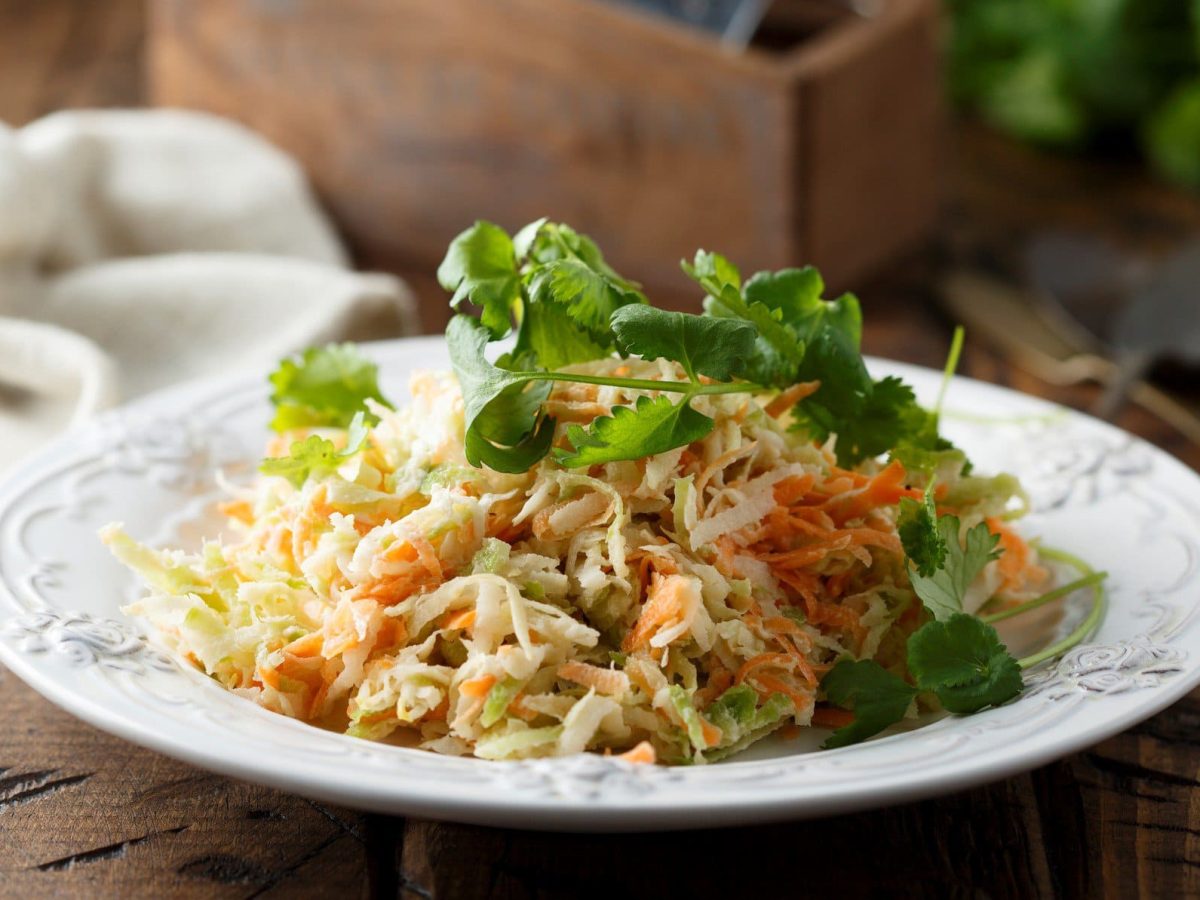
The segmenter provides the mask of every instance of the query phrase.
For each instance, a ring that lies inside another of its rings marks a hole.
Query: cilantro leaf
[[[555,303],[542,303],[534,302],[525,307],[513,353],[514,358],[530,355],[543,367],[554,369],[580,362],[603,358],[611,353],[612,346],[597,340],[593,334],[581,328],[573,321],[565,308]]]
[[[965,613],[956,613],[945,621],[929,622],[911,636],[908,642],[908,666],[920,689],[935,692],[945,708],[953,713],[966,714],[1003,703],[1020,693],[1024,686],[1019,665],[1001,642],[994,628]]]
[[[686,396],[677,403],[666,396],[661,395],[653,399],[645,396],[639,397],[635,407],[615,407],[611,417],[597,417],[587,429],[573,424],[567,431],[573,450],[556,450],[555,455],[560,464],[572,468],[620,460],[632,460],[664,452],[700,439],[710,433],[714,425],[713,420],[691,408]]]
[[[789,381],[820,381],[820,389],[800,402],[794,410],[795,427],[809,432],[818,441],[836,433],[839,465],[850,466],[888,450],[901,438],[907,426],[904,414],[916,404],[911,389],[894,377],[873,383],[860,353],[862,316],[857,298],[847,293],[833,302],[820,299],[825,286],[817,270],[810,267],[758,273],[745,284],[745,305],[769,311],[773,332],[784,328],[803,354],[795,370],[783,370]],[[783,345],[781,339],[769,341],[774,345]],[[721,305],[728,305],[723,295]]]
[[[859,302],[853,294],[845,294],[833,301],[823,301],[824,281],[813,266],[801,269],[791,268],[778,271],[756,273],[744,286],[744,295],[747,303],[760,305],[768,309],[794,332],[802,343],[810,344],[828,331],[841,337],[838,347],[843,346],[852,354],[858,355],[861,341],[862,320]]]
[[[908,497],[900,498],[897,530],[906,555],[920,576],[931,577],[945,564],[948,548],[947,541],[938,528],[937,514],[933,496],[933,484],[931,481],[922,501],[918,502]]]
[[[873,383],[858,354],[852,354],[835,333],[825,333],[811,346],[798,380],[819,380],[822,386],[816,393],[800,401],[794,409],[795,427],[807,431],[815,440],[824,441],[831,434],[837,434],[836,453],[839,465],[849,467],[881,454],[895,445],[903,431],[901,413],[913,400],[911,388],[893,376]]]
[[[804,346],[794,331],[782,321],[782,313],[759,303],[748,303],[737,288],[731,284],[725,284],[718,294],[710,294],[704,303],[705,315],[716,318],[743,320],[753,325],[758,332],[754,352],[742,368],[744,377],[758,384],[780,387],[789,386],[797,381],[796,374],[804,355]]]
[[[729,380],[753,353],[756,331],[750,323],[733,319],[720,319],[662,310],[649,306],[624,306],[613,315],[611,325],[621,350],[628,354],[636,354],[647,360],[663,358],[680,363],[692,381],[697,381],[700,374],[722,381]]]
[[[555,420],[542,414],[541,409],[553,385],[548,381],[538,380],[539,373],[534,371],[509,371],[493,365],[486,360],[484,353],[490,334],[486,326],[470,316],[458,315],[451,320],[446,333],[452,364],[463,394],[465,409],[465,451],[471,465],[485,464],[500,472],[524,472],[548,453],[553,436]]]
[[[979,523],[967,532],[965,546],[959,541],[960,521],[956,516],[947,515],[939,518],[937,523],[939,538],[947,549],[943,563],[933,574],[928,576],[917,570],[910,570],[910,579],[915,592],[938,621],[944,621],[962,610],[962,602],[968,588],[985,565],[999,555],[995,550],[999,537],[990,532],[985,523]]]
[[[530,235],[533,224],[520,232],[522,250],[528,247],[529,264],[526,277],[531,299],[535,302],[553,302],[564,306],[577,324],[591,332],[593,337],[601,341],[610,336],[609,319],[615,310],[628,304],[646,304],[647,300],[636,284],[620,276],[605,260],[597,245],[588,237],[563,224],[543,221]]]
[[[544,265],[559,259],[577,259],[623,288],[635,292],[638,285],[623,278],[607,263],[598,247],[592,239],[576,231],[567,224],[543,222],[529,242],[529,259],[536,264]]]
[[[266,458],[260,462],[259,469],[265,475],[284,477],[298,489],[311,477],[319,477],[332,473],[344,462],[362,449],[367,439],[367,428],[364,412],[358,412],[349,426],[346,447],[339,451],[332,441],[317,435],[310,435],[303,440],[292,443],[287,457]]]
[[[795,376],[804,352],[803,344],[793,329],[784,323],[782,311],[758,302],[752,302],[743,295],[740,271],[731,262],[719,254],[698,249],[692,263],[681,261],[682,270],[701,285],[707,295],[704,304],[705,316],[721,319],[741,319],[753,325],[758,332],[754,352],[743,365],[741,374],[753,382],[766,386],[785,387],[795,382]]]
[[[852,723],[836,730],[822,745],[825,749],[837,748],[862,741],[901,721],[918,692],[916,688],[872,660],[841,660],[823,678],[821,686],[830,702],[844,709],[852,709],[856,717]]]
[[[537,302],[554,302],[564,306],[573,320],[594,333],[602,334],[607,332],[610,318],[615,311],[629,304],[639,304],[645,302],[639,293],[627,287],[620,281],[578,259],[564,258],[548,264],[538,272],[530,288],[531,294]]]
[[[971,465],[965,454],[939,434],[939,414],[935,411],[925,409],[918,404],[914,398],[897,410],[899,435],[889,457],[901,460],[910,476],[928,479],[945,466],[949,471],[945,474],[969,474]]]
[[[710,295],[719,297],[727,285],[741,291],[741,275],[737,267],[722,255],[704,250],[697,250],[693,263],[689,264],[686,260],[681,261],[681,267],[686,274],[701,284]]]
[[[797,331],[802,339],[814,333],[821,319],[829,311],[836,318],[849,313],[852,306],[857,311],[857,301],[849,294],[830,304],[822,299],[825,283],[816,268],[809,266],[800,269],[792,268],[771,272],[757,272],[745,285],[744,294],[748,302],[761,304],[773,310],[779,310],[784,321]],[[861,316],[856,331],[851,332],[856,343],[861,337]]]
[[[955,330],[943,372],[943,379],[935,408],[931,410],[923,409],[914,399],[899,415],[904,431],[889,455],[889,460],[899,460],[905,467],[911,483],[928,483],[939,476],[946,480],[953,480],[960,475],[968,475],[972,467],[965,454],[950,441],[941,436],[939,429],[941,409],[960,357],[965,331],[959,326]]]
[[[529,257],[535,242],[549,219],[542,217],[521,228],[512,238],[514,254],[519,263]]]
[[[280,432],[303,427],[347,427],[358,412],[362,411],[366,400],[371,399],[390,407],[378,388],[378,368],[352,344],[331,344],[323,348],[308,348],[297,358],[283,359],[269,378],[273,391],[271,400],[277,409],[269,427]],[[367,420],[373,424],[377,419],[368,413]]]
[[[438,281],[445,290],[452,292],[451,306],[458,310],[464,300],[469,300],[481,308],[481,320],[494,338],[501,338],[510,331],[512,310],[521,296],[520,281],[513,241],[505,231],[497,225],[481,220],[455,237],[437,271]]]

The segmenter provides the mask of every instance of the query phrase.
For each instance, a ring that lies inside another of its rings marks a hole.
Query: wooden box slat
[[[846,19],[786,52],[730,53],[707,35],[594,0],[436,0],[154,0],[149,52],[152,93],[159,104],[205,109],[243,121],[298,157],[360,258],[390,267],[437,262],[449,238],[479,216],[514,228],[543,214],[572,223],[596,237],[618,268],[651,285],[678,283],[677,260],[700,246],[718,249],[752,269],[813,260],[834,283],[845,283],[922,236],[937,208],[938,90],[934,34],[937,0],[884,0],[875,19]]]

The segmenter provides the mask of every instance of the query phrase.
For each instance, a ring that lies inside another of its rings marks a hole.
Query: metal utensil
[[[1109,386],[1123,376],[1118,364],[1079,344],[1075,336],[1062,330],[1035,297],[982,273],[960,270],[946,275],[939,283],[939,292],[945,308],[972,333],[980,335],[997,346],[1014,364],[1044,381],[1062,386],[1091,382]],[[1130,400],[1165,421],[1190,440],[1200,443],[1200,413],[1138,376],[1128,383],[1128,396]]]
[[[1098,350],[1111,343],[1113,320],[1128,296],[1145,277],[1147,268],[1142,260],[1131,258],[1103,238],[1089,233],[1054,230],[1047,230],[1034,234],[1025,248],[1025,267],[1027,277],[1047,315],[1054,319],[1056,328],[1070,334],[1076,344]]]
[[[1128,385],[1142,378],[1156,360],[1167,358],[1190,364],[1200,363],[1200,241],[1193,241],[1172,256],[1159,268],[1142,288],[1136,291],[1115,319],[1112,341],[1118,371],[1097,408],[1101,415],[1111,414],[1120,404]]]
[[[1089,234],[1048,231],[1034,236],[1026,250],[1026,269],[1045,313],[1060,333],[1069,334],[1076,345],[1114,360],[1116,368],[1093,412],[1107,419],[1116,413],[1133,383],[1142,380],[1152,365],[1164,357],[1191,364],[1200,362],[1200,240],[1190,242],[1163,263],[1152,267],[1145,260],[1125,255],[1101,238]]]
[[[618,0],[624,3],[719,34],[724,42],[732,47],[745,48],[760,25],[771,0]]]

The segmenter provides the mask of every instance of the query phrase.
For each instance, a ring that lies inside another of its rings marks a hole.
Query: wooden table
[[[0,668],[0,896],[316,897],[320,896],[489,897],[777,896],[853,896],[1111,897],[1200,895],[1200,692],[1117,738],[1034,772],[949,797],[856,815],[751,828],[639,836],[581,836],[489,829],[362,814],[210,774],[99,732],[44,702],[13,676]],[[1087,226],[1142,246],[1164,245],[1200,223],[1194,200],[1156,188],[1123,164],[1084,165],[1039,157],[969,128],[960,130],[951,206],[939,248],[896,265],[863,288],[869,352],[926,365],[941,365],[951,327],[933,304],[929,285],[948,256],[982,258],[999,268],[1010,265],[1013,243],[1032,227],[1051,222]],[[62,106],[136,104],[143,93],[136,55],[143,34],[138,0],[0,0],[0,117],[16,124]],[[1092,400],[1090,389],[1056,390],[1017,371],[982,346],[970,345],[963,360],[963,372],[1080,407]],[[1130,409],[1119,421],[1198,467],[1200,452],[1149,417]],[[443,299],[427,274],[411,277],[426,306],[427,328],[444,320]]]

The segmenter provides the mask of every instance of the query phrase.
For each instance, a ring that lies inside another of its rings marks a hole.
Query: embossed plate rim
[[[1187,604],[1158,602],[1148,594],[1138,611],[1157,616],[1142,638],[1133,625],[1115,641],[1078,651],[1078,658],[1034,674],[1032,688],[1019,703],[969,719],[951,719],[840,751],[683,769],[643,768],[595,756],[513,763],[455,760],[321,732],[279,717],[228,694],[197,673],[181,670],[134,638],[131,622],[59,621],[71,608],[47,603],[37,579],[62,577],[63,570],[35,571],[24,589],[2,565],[13,539],[8,525],[23,496],[96,460],[101,480],[129,463],[115,449],[140,415],[158,427],[166,409],[180,422],[205,423],[262,403],[267,393],[259,376],[232,376],[189,383],[136,401],[18,467],[0,487],[0,660],[51,701],[106,731],[212,770],[339,803],[380,811],[509,826],[600,831],[708,826],[833,813],[923,797],[1014,774],[1088,746],[1170,705],[1200,681],[1200,641],[1194,616],[1197,544],[1184,545],[1184,579],[1163,594],[1187,594]],[[1094,504],[1154,482],[1150,469],[1187,483],[1174,514],[1190,526],[1200,525],[1200,478],[1170,456],[1112,427],[1075,413],[1063,413],[1059,425],[1029,426],[1044,436],[1075,432],[1106,447],[1098,456],[1078,452],[1062,501],[1069,510],[1076,484],[1086,482]],[[160,429],[149,445],[127,451],[169,471],[174,459],[182,479],[196,474],[187,427]],[[1055,406],[996,386],[957,378],[951,408],[973,397],[1043,419]],[[390,370],[412,357],[427,366],[445,358],[440,337],[365,345]],[[934,390],[941,373],[873,359],[871,366],[913,379],[920,391]],[[920,764],[931,752],[950,756],[953,763],[936,771]],[[37,596],[49,610],[35,623],[28,598]],[[90,439],[100,448],[84,453]],[[120,501],[109,515],[119,519]]]

